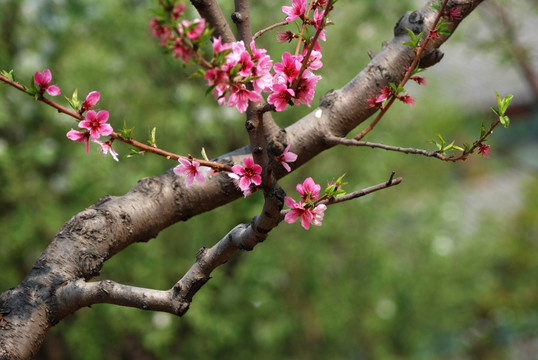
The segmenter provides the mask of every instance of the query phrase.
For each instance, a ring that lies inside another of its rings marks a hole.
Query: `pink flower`
[[[299,103],[304,104],[310,107],[315,94],[315,88],[317,83],[321,78],[321,76],[315,75],[308,69],[303,72],[301,81],[300,81],[296,92],[295,97]]]
[[[392,96],[392,89],[388,86],[386,86],[382,88],[380,93],[376,99],[376,103],[381,103],[387,99],[391,94]]]
[[[222,40],[220,36],[216,38],[214,36],[213,39],[213,49],[215,53],[220,53],[232,49],[232,44],[230,43],[222,43]]]
[[[175,41],[173,45],[173,49],[174,57],[176,58],[180,58],[182,59],[184,63],[189,63],[188,62],[192,57],[192,53],[191,48],[182,44],[181,41],[177,40],[178,41]]]
[[[227,173],[231,178],[235,179],[237,186],[242,190],[245,197],[251,193],[251,185],[258,186],[260,185],[262,181],[261,175],[263,168],[259,165],[254,163],[253,158],[247,158],[243,159],[244,167],[238,164],[237,164],[232,167],[232,173]]]
[[[284,151],[280,156],[276,157],[276,160],[280,162],[283,167],[289,172],[292,170],[288,164],[290,162],[294,162],[296,161],[298,156],[294,153],[289,151],[291,144],[288,144],[284,150]]]
[[[440,37],[439,33],[437,29],[434,29],[430,31],[429,36],[431,40],[434,40],[439,38]]]
[[[301,63],[302,57],[292,55],[288,52],[285,52],[282,56],[282,62],[274,64],[274,70],[277,75],[281,75],[289,82],[293,82],[297,76],[301,67]]]
[[[310,208],[310,205],[306,205],[306,207],[304,203],[298,203],[290,197],[286,196],[284,200],[285,204],[290,208],[289,212],[285,215],[284,220],[290,224],[295,222],[299,217],[302,226],[305,230],[309,230],[310,224],[317,226],[321,226],[325,211],[327,207],[323,204],[319,204],[313,209]]]
[[[306,0],[292,0],[292,6],[282,6],[282,11],[286,14],[288,15],[285,20],[288,22],[290,22],[294,20],[299,17],[301,17],[304,15],[306,7]]]
[[[267,50],[262,48],[257,48],[254,41],[250,42],[250,47],[252,55],[252,61],[255,63],[251,70],[251,74],[254,78],[253,83],[255,91],[259,93],[265,89],[269,89],[272,84],[272,76],[270,72],[272,67],[272,61],[269,55],[267,55]]]
[[[314,12],[314,25],[316,29],[317,31],[321,25],[322,27],[322,22],[325,10],[319,12],[317,8]],[[323,28],[320,32],[319,37],[321,40],[326,41],[325,31]],[[327,18],[326,24],[327,23],[329,22]]]
[[[456,20],[458,21],[462,19],[462,15],[461,10],[460,8],[454,8],[450,10],[445,12],[445,16],[449,18],[451,20]]]
[[[485,144],[480,144],[479,146],[478,153],[482,155],[483,158],[488,159],[490,154],[491,148],[489,145]]]
[[[377,100],[377,95],[373,94],[367,100],[368,103],[370,108],[377,107],[381,107],[381,103],[378,103]]]
[[[111,155],[115,161],[119,161],[117,155],[118,155],[117,152],[114,151],[111,146],[112,141],[110,140],[103,143],[103,142],[96,140],[95,143],[99,144],[101,147],[100,152],[105,156],[110,152]]]
[[[404,95],[402,96],[398,96],[398,99],[403,102],[411,106],[414,106],[415,102],[415,99],[412,97],[408,95]]]
[[[52,96],[56,96],[61,94],[60,88],[54,85],[51,85],[52,77],[51,73],[49,69],[44,69],[42,73],[38,71],[35,74],[34,79],[36,84],[39,85],[41,93],[45,91]]]
[[[288,30],[288,31],[279,32],[277,36],[277,41],[282,42],[291,42],[295,37],[295,36],[292,32]]]
[[[322,56],[321,52],[316,50],[312,50],[309,58],[308,67],[311,70],[316,70],[320,69],[323,65],[322,61],[321,60]],[[306,48],[303,52],[303,56],[305,56],[307,51]]]
[[[421,85],[427,85],[426,80],[424,77],[416,76],[413,76],[410,78],[418,84]]]
[[[199,162],[180,158],[178,160],[180,164],[173,169],[174,173],[181,176],[186,176],[186,184],[187,188],[191,186],[195,178],[200,184],[204,183],[209,172],[208,168],[203,166],[200,168]]]
[[[276,111],[283,111],[286,107],[290,98],[294,96],[295,94],[293,90],[288,88],[286,84],[275,83],[272,88],[273,93],[268,96],[267,102],[274,105]]]
[[[91,91],[87,96],[81,107],[81,113],[95,106],[98,102],[100,98],[100,93],[96,91]]]
[[[302,196],[302,200],[298,203],[290,197],[286,196],[284,200],[285,204],[290,207],[290,211],[285,216],[284,220],[289,223],[294,223],[299,217],[301,220],[301,225],[308,231],[310,224],[321,226],[324,215],[324,211],[326,210],[326,205],[322,204],[315,205],[314,201],[318,199],[321,188],[319,184],[315,184],[312,178],[308,177],[303,183],[296,186],[297,190]]]
[[[193,41],[199,39],[203,32],[204,31],[206,22],[204,18],[197,18],[192,22],[185,20],[181,21],[181,26],[179,29],[180,33],[186,31],[186,35],[188,39],[193,40]]]
[[[249,100],[254,102],[263,100],[262,96],[254,91],[248,90],[244,83],[239,83],[232,86],[230,95],[228,101],[227,105],[231,107],[236,106],[237,110],[241,113],[245,112],[248,106],[248,102]]]
[[[309,201],[315,201],[319,198],[319,194],[321,189],[321,186],[313,181],[312,177],[308,177],[302,184],[297,184],[296,188],[298,192],[302,195],[302,202]]]
[[[89,130],[91,138],[95,141],[101,136],[106,136],[110,135],[113,131],[112,126],[106,123],[108,119],[109,115],[108,111],[104,110],[97,113],[93,110],[88,111],[84,120],[80,121],[79,127]]]
[[[161,25],[159,19],[157,18],[153,18],[150,22],[150,27],[152,30],[152,36],[160,39],[160,45],[163,46],[167,44],[169,39],[173,37],[170,31],[170,26],[168,25]]]
[[[178,3],[174,9],[173,9],[171,17],[173,20],[177,20],[178,18],[182,16],[186,9],[186,7],[185,3],[181,2],[179,3]]]
[[[284,220],[290,224],[295,222],[300,217],[301,224],[305,230],[309,230],[310,224],[314,218],[313,214],[308,209],[303,207],[302,204],[295,202],[295,200],[290,197],[286,196],[284,199],[285,204],[290,207],[290,211],[285,215]]]
[[[86,146],[86,153],[89,154],[89,138],[90,134],[87,130],[83,132],[72,129],[65,135],[71,140],[77,142],[84,142]]]
[[[310,223],[316,226],[320,226],[322,225],[322,221],[324,217],[324,213],[327,208],[325,204],[319,204],[312,210],[311,211],[313,218]]]

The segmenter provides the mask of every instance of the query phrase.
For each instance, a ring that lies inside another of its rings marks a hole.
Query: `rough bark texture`
[[[195,185],[188,189],[184,188],[184,181],[170,171],[160,176],[142,179],[127,195],[117,197],[106,196],[87,209],[77,214],[65,224],[48,247],[39,257],[28,275],[19,286],[0,294],[0,358],[21,359],[31,358],[38,350],[48,329],[70,314],[93,303],[105,302],[154,310],[162,310],[181,314],[185,312],[193,295],[207,280],[202,276],[188,287],[180,281],[168,291],[151,291],[117,284],[111,281],[92,283],[87,281],[99,274],[104,262],[133,243],[147,241],[157,236],[160,231],[171,225],[228,203],[242,196],[228,176],[220,173],[202,185]],[[318,108],[283,131],[272,124],[264,129],[268,145],[269,159],[281,153],[285,144],[293,143],[292,151],[298,154],[298,161],[292,164],[292,168],[297,168],[333,145],[324,140],[326,136],[344,136],[366,119],[376,110],[368,107],[367,98],[389,83],[398,83],[403,77],[403,69],[414,57],[414,50],[400,44],[408,39],[406,27],[416,32],[428,30],[437,13],[427,4],[421,10],[405,14],[394,28],[395,38],[373,58],[369,65],[345,86],[324,95]],[[447,38],[443,37],[430,44],[421,67],[434,64],[441,56],[437,49]],[[461,7],[463,19],[483,0],[449,0],[449,7]],[[220,162],[237,163],[247,153],[248,147],[218,158]],[[213,12],[216,1],[193,1],[194,6],[205,6],[206,12],[210,8],[215,19],[222,19],[218,11]],[[241,224],[228,234],[230,241],[234,241],[236,235],[245,230],[245,224]],[[271,166],[272,173],[277,180],[285,174],[281,166]],[[226,39],[232,38],[231,31],[222,34]],[[202,248],[199,258],[208,250]],[[454,21],[452,31],[460,21]],[[253,234],[264,238],[264,233]],[[196,277],[183,278],[191,281]],[[250,231],[259,231],[251,226]]]

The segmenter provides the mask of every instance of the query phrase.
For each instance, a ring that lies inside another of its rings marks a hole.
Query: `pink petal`
[[[299,212],[298,211],[290,210],[285,216],[284,220],[288,223],[290,224],[295,222],[299,216]]]
[[[96,91],[93,91],[89,93],[86,98],[85,101],[86,106],[91,107],[95,106],[98,102],[100,98],[100,93]]]
[[[111,125],[107,124],[103,124],[98,127],[98,129],[99,133],[103,136],[107,136],[111,134],[113,131],[113,129]]]
[[[54,85],[47,87],[47,93],[52,96],[57,96],[61,94],[60,88]]]
[[[312,218],[310,212],[306,211],[301,215],[301,224],[305,230],[309,230],[310,222]]]
[[[201,172],[199,172],[199,171],[195,173],[196,180],[200,183],[205,183],[206,179],[205,175]]]
[[[245,170],[241,165],[237,164],[233,166],[232,165],[232,170],[234,174],[241,176],[243,176],[245,174]]]
[[[42,82],[48,85],[52,80],[52,75],[50,70],[48,69],[44,69],[43,72],[43,77],[41,78]]]
[[[179,162],[184,166],[186,167],[190,167],[191,165],[191,161],[188,160],[183,158],[179,158],[178,161]]]
[[[186,184],[187,188],[191,186],[193,184],[194,180],[194,176],[191,174],[189,174],[186,178]]]
[[[296,203],[294,199],[288,196],[287,195],[284,199],[284,200],[285,203],[288,207],[293,208]]]
[[[258,186],[261,184],[262,180],[262,179],[260,175],[255,175],[251,178],[251,182]]]
[[[251,182],[249,178],[245,177],[241,177],[239,180],[238,184],[240,189],[243,191],[248,190],[250,187]]]
[[[248,157],[243,160],[243,162],[246,168],[247,167],[251,167],[255,164],[252,158]]]
[[[103,110],[98,112],[96,117],[98,122],[101,123],[106,123],[109,117],[109,112],[105,110]]]

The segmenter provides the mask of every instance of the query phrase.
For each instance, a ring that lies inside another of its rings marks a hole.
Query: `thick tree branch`
[[[223,14],[221,9],[216,0],[191,0],[192,5],[196,8],[201,17],[205,18],[210,25],[210,27],[215,29],[213,34],[216,38],[220,36],[225,43],[230,43],[236,41],[235,37],[230,27],[228,22]]]
[[[243,40],[246,45],[249,45],[252,39],[252,35],[250,17],[249,0],[235,0],[235,11],[232,15],[232,19],[236,25],[238,30],[238,36],[240,40]]]
[[[104,262],[131,244],[151,239],[166,227],[230,202],[242,196],[229,177],[223,174],[215,175],[202,185],[194,185],[187,190],[184,186],[184,181],[170,171],[160,176],[143,179],[126,195],[117,197],[106,196],[94,205],[77,214],[65,224],[47,248],[39,257],[28,275],[19,286],[0,294],[0,314],[4,317],[0,329],[0,358],[31,358],[37,350],[49,328],[80,306],[59,302],[57,295],[58,290],[82,279],[87,280],[98,275]],[[402,26],[409,23],[410,16],[423,21],[412,23],[419,28],[432,23],[436,13],[427,5],[418,12],[405,14],[395,29],[395,37],[384,49],[373,58],[369,65],[344,87],[323,96],[319,108],[276,135],[278,142],[292,144],[291,150],[299,156],[297,161],[291,164],[292,170],[309,161],[319,153],[333,146],[325,141],[326,136],[344,136],[369,117],[375,111],[369,107],[367,100],[370,95],[390,82],[399,83],[403,75],[403,70],[413,58],[415,52],[400,43],[408,40],[407,32]],[[236,228],[226,239],[234,245],[216,244],[217,248],[201,255],[190,279],[207,279],[208,265],[206,256],[216,256],[222,261],[231,250],[247,242],[237,239],[262,239],[266,218],[255,218],[254,224]],[[453,0],[448,4],[462,8],[462,18],[466,17],[482,0]],[[242,160],[244,151],[238,151],[220,159],[224,164],[238,163]],[[280,164],[275,164],[269,168],[276,180],[287,174]],[[443,37],[429,43],[428,54],[434,52],[448,38]],[[196,288],[197,284],[184,284],[180,283],[179,292],[187,291],[188,287]],[[278,202],[266,202],[266,206],[275,206]],[[269,143],[269,159],[273,155]],[[268,193],[265,198],[279,195]],[[453,23],[453,29],[459,24],[459,20]],[[202,4],[216,4],[202,0]]]

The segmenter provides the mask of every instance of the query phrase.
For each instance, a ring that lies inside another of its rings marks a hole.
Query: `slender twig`
[[[402,182],[403,178],[401,177],[394,178],[395,173],[392,172],[388,181],[384,182],[353,192],[326,200],[325,205],[331,205],[355,199],[372,193],[381,190],[397,185],[398,185]]]
[[[395,172],[393,171],[390,176],[388,181],[383,182],[366,188],[343,195],[322,200],[316,202],[316,205],[320,204],[324,204],[328,206],[355,199],[372,193],[381,190],[394,186],[399,185],[404,179],[401,177],[394,178]],[[280,221],[282,221],[287,213],[291,210],[289,209],[285,209],[280,212]]]
[[[359,141],[354,138],[350,139],[334,136],[329,136],[325,137],[326,144],[362,147],[379,148],[389,151],[393,151],[408,154],[413,154],[436,158],[448,162],[456,162],[462,160],[464,160],[478,148],[501,122],[499,119],[493,123],[487,131],[466,150],[462,152],[459,156],[446,156],[438,151],[428,151],[423,149],[411,148],[404,148],[378,143]]]
[[[220,163],[194,158],[191,156],[185,156],[172,153],[150,145],[142,143],[133,139],[126,138],[115,132],[112,132],[109,136],[114,139],[138,148],[144,151],[165,157],[169,159],[177,160],[180,158],[199,162],[200,165],[210,167],[218,171],[222,171],[231,172],[231,167]],[[56,109],[59,113],[63,113],[79,121],[84,120],[84,116],[61,105],[47,98],[40,94],[36,99]],[[12,86],[21,91],[26,93],[26,88],[21,84],[11,80],[1,75],[0,76],[0,80]]]
[[[398,88],[402,87],[403,88],[410,78],[414,70],[418,64],[430,40],[430,36],[428,35],[422,44],[417,47],[416,54],[411,64],[407,70],[402,81],[399,84]],[[385,114],[394,102],[397,97],[393,95],[389,100],[370,125],[353,138],[356,140],[360,140],[366,135],[373,130],[373,129]],[[449,0],[444,0],[442,4],[434,21],[430,31],[436,28],[440,20],[446,6]]]
[[[255,40],[266,32],[274,29],[278,27],[287,25],[290,22],[284,21],[277,23],[270,26],[261,30],[260,30],[254,34],[252,39]]]
[[[304,56],[303,60],[302,65],[291,87],[295,91],[297,91],[297,88],[302,78],[302,75],[306,69],[310,61],[310,56],[313,49],[321,32],[324,28],[323,24],[324,25],[327,19],[329,12],[333,9],[331,1],[328,1],[324,12],[322,25],[318,27],[308,47],[307,52]],[[301,39],[298,43],[298,47],[301,42]],[[298,49],[295,54],[298,55]],[[304,30],[304,23],[303,28],[302,33]],[[311,1],[310,5],[311,7],[312,3]]]
[[[452,161],[450,157],[447,157],[437,151],[428,151],[423,149],[411,148],[406,148],[387,145],[385,144],[368,142],[358,141],[354,139],[350,139],[333,136],[329,136],[324,139],[329,144],[339,144],[349,146],[363,147],[378,148],[383,149],[389,151],[402,152],[400,153],[422,155],[428,157],[432,157],[437,158],[444,161]]]

